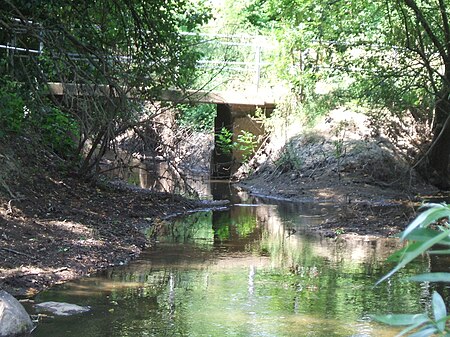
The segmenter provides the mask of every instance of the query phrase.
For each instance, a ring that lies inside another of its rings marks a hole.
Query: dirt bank
[[[31,153],[26,139],[20,139],[0,147],[0,288],[16,295],[30,295],[54,284],[92,273],[100,269],[115,265],[126,263],[137,256],[148,243],[141,229],[149,226],[160,218],[198,208],[205,208],[204,204],[168,194],[154,193],[144,190],[127,188],[120,184],[97,183],[93,184],[83,182],[68,175],[69,170],[63,166],[64,162],[49,153]]]
[[[309,182],[301,182],[287,174],[271,179],[266,178],[263,174],[239,183],[242,188],[257,196],[273,198],[292,202],[321,203],[332,204],[337,210],[338,216],[328,218],[322,223],[309,229],[312,233],[333,238],[339,235],[348,234],[366,235],[384,237],[392,236],[402,231],[409,222],[416,216],[418,207],[427,195],[416,195],[359,182],[350,182],[344,185],[341,181],[330,181],[326,186],[324,181],[319,183],[315,181]]]
[[[253,194],[298,202],[323,202],[335,204],[340,210],[340,214],[337,218],[329,219],[312,230],[323,235],[333,237],[341,233],[351,233],[389,236],[400,232],[416,214],[417,208],[423,201],[442,197],[437,189],[423,181],[412,167],[413,159],[411,155],[417,152],[421,142],[420,133],[404,120],[385,119],[377,124],[367,116],[341,108],[333,111],[322,119],[313,129],[306,129],[294,134],[286,141],[279,142],[276,137],[257,153],[254,159],[236,175],[242,187]],[[283,144],[277,147],[277,143]]]

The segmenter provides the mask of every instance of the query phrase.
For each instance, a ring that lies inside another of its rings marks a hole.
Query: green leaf
[[[429,254],[436,255],[450,255],[450,249],[445,249],[447,250],[432,250],[428,251]]]
[[[426,273],[412,276],[408,278],[409,281],[422,282],[446,282],[450,283],[450,273],[442,272],[437,272],[433,273]]]
[[[433,238],[420,244],[415,250],[405,253],[402,260],[398,263],[396,267],[378,281],[377,280],[376,285],[377,285],[391,276],[406,265],[413,260],[418,256],[426,251],[430,248],[435,244],[439,242],[443,239],[448,237],[450,233],[450,230],[447,230],[437,235]]]
[[[411,242],[413,243],[409,243],[404,247],[396,251],[389,256],[386,260],[386,262],[397,262],[397,263],[403,258],[406,253],[413,251],[419,248],[422,243],[420,242]]]
[[[437,328],[442,332],[445,330],[445,326],[446,320],[444,319],[447,315],[447,312],[446,307],[444,301],[440,295],[440,294],[435,291],[434,290],[432,297],[432,306]]]
[[[430,320],[425,314],[389,314],[385,315],[375,315],[371,317],[379,322],[387,324],[393,326],[405,326],[413,324],[417,326],[426,322]]]
[[[411,335],[408,336],[411,337],[426,337],[433,336],[437,331],[438,330],[434,327],[425,327],[425,328]]]
[[[413,324],[409,326],[400,332],[397,336],[397,337],[406,335],[408,333],[418,328],[425,323],[429,322],[430,320],[427,316],[427,321],[420,321],[420,320],[415,324]]]
[[[427,228],[417,228],[408,236],[408,240],[415,241],[419,241],[421,242],[426,241],[431,239],[440,233],[442,232]],[[440,244],[446,245],[450,245],[450,238],[446,238],[441,241]]]
[[[422,213],[409,225],[407,227],[403,232],[401,239],[403,240],[407,238],[410,233],[415,229],[420,226],[425,226],[440,219],[444,217],[450,216],[450,209],[446,205],[440,204],[427,204],[426,207],[431,207]]]

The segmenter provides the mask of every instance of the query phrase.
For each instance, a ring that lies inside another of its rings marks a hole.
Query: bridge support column
[[[233,134],[233,122],[232,118],[231,107],[227,104],[217,104],[217,115],[215,119],[215,123],[214,127],[215,131],[215,147],[213,152],[213,156],[211,164],[212,170],[212,177],[222,179],[229,179],[231,175],[231,170],[233,162],[233,155],[232,151],[223,151],[217,143],[220,143],[219,136],[222,128],[225,128]]]

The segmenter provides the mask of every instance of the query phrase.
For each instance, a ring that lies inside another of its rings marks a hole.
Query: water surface
[[[238,203],[228,210],[197,213],[163,225],[157,235],[157,243],[129,265],[108,270],[93,276],[55,287],[38,295],[36,301],[61,301],[92,306],[89,313],[67,317],[46,318],[38,326],[32,336],[247,336],[394,336],[398,331],[371,321],[369,314],[394,312],[399,313],[420,312],[426,307],[431,291],[427,284],[404,282],[400,276],[413,272],[422,272],[430,269],[428,260],[418,261],[400,272],[398,276],[374,288],[375,282],[390,269],[383,261],[400,244],[394,239],[374,239],[357,237],[334,240],[306,234],[305,228],[335,214],[337,209],[330,205],[275,203],[264,204],[255,199]]]

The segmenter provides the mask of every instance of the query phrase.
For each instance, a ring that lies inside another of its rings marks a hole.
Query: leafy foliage
[[[119,0],[77,2],[72,0],[54,1],[7,1],[0,11],[1,44],[13,43],[23,50],[32,49],[36,53],[26,53],[19,50],[9,51],[0,50],[8,64],[0,70],[10,75],[14,82],[22,82],[30,93],[29,105],[35,107],[36,120],[35,127],[40,128],[46,144],[50,144],[56,152],[75,151],[71,158],[84,158],[77,167],[78,175],[89,178],[95,174],[102,156],[110,149],[114,149],[117,138],[132,129],[150,128],[157,109],[145,109],[135,98],[154,100],[160,91],[169,87],[184,88],[191,82],[195,72],[195,64],[200,55],[194,47],[199,38],[192,35],[181,35],[181,31],[193,32],[210,18],[209,8],[201,1],[173,0],[161,2],[142,0],[125,1]],[[16,131],[22,126],[18,107],[22,104],[12,97],[8,97],[9,105],[2,118],[1,126]],[[49,94],[49,82],[64,83],[64,95],[62,99]]]
[[[223,127],[216,134],[215,142],[217,146],[221,153],[225,154],[229,154],[232,153],[234,146],[233,139],[233,133],[229,130],[227,128]]]
[[[176,107],[179,112],[177,119],[178,123],[182,126],[185,126],[192,129],[196,131],[210,131],[214,126],[214,119],[216,115],[216,109],[215,105],[211,104],[200,104],[194,105],[184,104],[180,104]]]
[[[3,79],[0,88],[0,138],[9,132],[16,133],[22,131],[23,124],[25,119],[26,108],[25,107],[25,103],[22,97],[19,93],[19,85],[14,82],[6,80],[5,82]]]
[[[58,154],[64,157],[72,155],[75,151],[79,137],[79,126],[73,118],[69,115],[56,108],[51,108],[42,118],[41,128],[44,141]]]
[[[450,246],[450,226],[448,222],[450,215],[450,206],[443,204],[427,204],[428,209],[422,212],[401,234],[401,239],[410,241],[406,247],[390,256],[390,261],[397,261],[397,265],[387,274],[376,283],[383,282],[391,277],[399,270],[419,256],[425,253],[432,254],[450,254],[450,249],[434,249],[436,245],[446,247]],[[432,296],[431,308],[433,314],[431,318],[427,313],[419,314],[398,314],[380,315],[374,316],[374,319],[387,324],[407,327],[398,335],[401,336],[414,332],[409,336],[432,336],[436,334],[447,335],[450,333],[446,326],[450,317],[448,316],[446,306],[440,294],[435,291]],[[435,273],[431,272],[410,277],[408,281],[427,282],[450,282],[450,273]]]
[[[253,133],[248,131],[242,130],[240,134],[237,137],[237,141],[235,145],[235,146],[238,150],[242,152],[243,161],[248,163],[248,161],[254,153],[259,143],[258,141],[258,137],[254,134]]]
[[[254,154],[255,150],[259,143],[257,136],[251,132],[243,130],[238,134],[235,141],[233,141],[233,135],[232,131],[228,130],[227,128],[223,127],[216,135],[215,141],[216,145],[221,153],[226,154],[230,154],[234,151],[239,151],[242,157],[244,163],[248,162]]]

